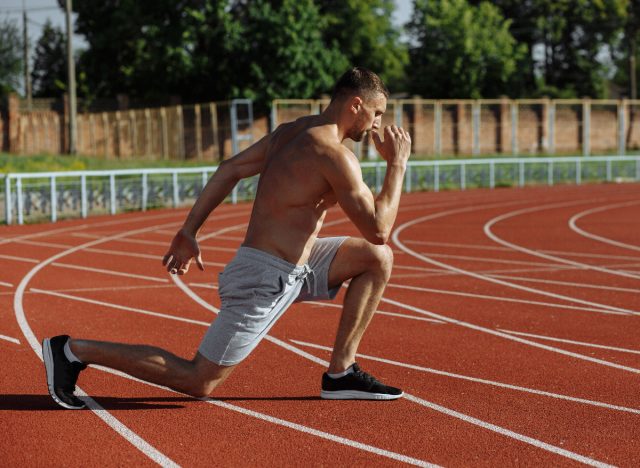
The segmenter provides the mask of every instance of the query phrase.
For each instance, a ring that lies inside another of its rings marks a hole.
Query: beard
[[[350,138],[355,142],[361,142],[364,138],[368,132],[367,130],[363,130],[358,133],[354,132],[350,135]]]

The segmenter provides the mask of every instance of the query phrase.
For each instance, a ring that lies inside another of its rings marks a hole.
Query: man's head
[[[380,128],[382,115],[385,111],[389,92],[380,78],[374,73],[364,68],[355,67],[343,74],[336,83],[332,96],[332,102],[340,103],[352,118],[352,122],[347,131],[347,136],[355,141],[361,141],[368,130]]]

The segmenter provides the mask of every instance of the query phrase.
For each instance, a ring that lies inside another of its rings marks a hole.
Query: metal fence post
[[[492,159],[490,162],[490,187],[491,189],[495,188],[495,163]]]
[[[12,208],[11,185],[11,178],[9,173],[5,177],[5,215],[6,225],[10,225],[12,221]]]
[[[382,183],[381,182],[381,166],[379,162],[377,162],[375,166],[376,182],[376,192],[380,193]]]
[[[51,208],[51,221],[56,223],[57,219],[57,198],[56,177],[52,176],[50,180],[50,186]]]
[[[18,224],[22,225],[24,221],[24,215],[23,211],[24,207],[24,203],[22,193],[22,178],[18,177],[16,180],[16,186],[17,208],[17,216]]]
[[[460,163],[460,185],[462,190],[466,189],[466,166],[464,163]]]
[[[576,160],[576,184],[579,185],[581,184],[581,170],[582,172],[581,166],[581,162],[580,160]]]
[[[612,179],[612,166],[611,159],[607,159],[606,162],[606,179],[607,181],[611,181]]]
[[[553,171],[554,168],[553,161],[548,161],[548,185],[553,185],[554,182]]]
[[[394,113],[395,125],[399,127],[402,127],[403,122],[402,107],[402,102],[398,100],[397,99],[394,103]]]
[[[173,197],[173,206],[174,208],[178,206],[179,202],[179,197],[178,180],[178,176],[177,172],[173,172],[172,175]]]
[[[412,175],[412,169],[410,165],[407,165],[406,171],[405,174],[405,191],[406,193],[410,193],[412,188],[412,183],[411,179]]]
[[[142,175],[142,179],[141,190],[142,190],[141,197],[141,207],[142,211],[146,211],[147,210],[148,198],[148,173],[143,171]]]
[[[115,174],[112,173],[109,175],[110,179],[109,178],[110,186],[110,213],[113,215],[117,214],[116,213],[116,193]]]
[[[86,175],[82,174],[84,175],[81,175],[81,217],[86,219],[87,215],[87,192],[86,179]]]
[[[439,166],[440,165],[436,164],[434,166],[434,191],[437,192],[439,191],[439,177],[440,179],[439,172]]]
[[[525,165],[524,161],[520,161],[519,166],[519,186],[522,187],[524,186],[525,182]]]

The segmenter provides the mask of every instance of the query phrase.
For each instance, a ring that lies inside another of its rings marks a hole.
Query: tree
[[[494,0],[493,3],[511,23],[510,30],[515,38],[526,46],[528,50],[523,65],[520,83],[523,93],[529,95],[548,95],[552,97],[577,97],[588,96],[595,98],[606,97],[606,85],[612,70],[611,58],[620,41],[622,29],[627,14],[626,9],[630,0],[576,0],[570,1],[544,0]],[[472,3],[479,4],[481,0],[468,0]]]
[[[310,98],[330,91],[336,77],[348,68],[349,63],[345,56],[338,50],[336,45],[328,46],[323,40],[322,34],[326,25],[325,21],[312,0],[253,0],[245,2],[238,2],[233,9],[234,16],[240,23],[243,40],[236,51],[234,78],[236,82],[233,94],[237,96],[245,96],[258,101],[259,107],[269,105],[272,99],[297,97]]]
[[[227,96],[231,87],[232,78],[227,67],[231,58],[229,51],[234,48],[233,42],[240,39],[229,15],[230,0],[106,0],[99,2],[88,0],[76,0],[73,4],[77,16],[76,31],[86,37],[89,47],[80,60],[80,66],[86,73],[88,84],[93,93],[103,96],[113,96],[119,93],[126,93],[140,99],[161,99],[171,95],[181,96],[187,101],[195,99],[219,99]]]
[[[414,16],[407,26],[412,40],[417,45],[410,50],[411,92],[430,98],[488,98],[511,94],[509,83],[525,50],[508,31],[510,22],[505,20],[497,9],[489,3],[483,2],[476,6],[469,5],[466,0],[414,0]]]
[[[20,32],[14,23],[7,19],[3,19],[0,23],[0,96],[17,90],[21,82],[20,78],[23,70],[23,55],[22,48],[23,46]]]
[[[406,44],[400,43],[400,31],[393,25],[391,20],[395,5],[394,0],[318,0],[314,2],[319,6],[321,14],[326,18],[327,26],[323,34],[324,39],[327,44],[336,44],[352,65],[365,67],[379,74],[391,90],[404,90],[405,84],[405,68],[408,63],[408,50]]]
[[[35,96],[46,97],[53,97],[59,95],[66,90],[67,75],[66,48],[66,34],[59,28],[53,27],[48,19],[43,27],[41,36],[38,40],[35,48],[33,69],[31,77]]]

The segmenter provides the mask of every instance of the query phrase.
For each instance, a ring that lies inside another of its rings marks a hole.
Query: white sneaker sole
[[[83,409],[84,405],[81,407],[68,405],[59,399],[54,390],[54,362],[51,349],[50,339],[44,339],[42,343],[43,360],[44,362],[46,373],[48,390],[52,398],[57,404],[67,409]]]
[[[321,399],[340,400],[393,400],[401,398],[404,394],[394,395],[389,394],[375,393],[353,390],[327,391],[321,390]]]

